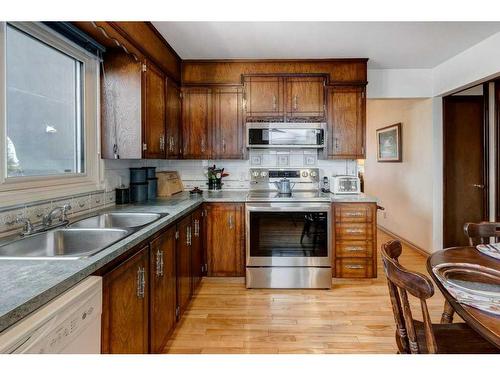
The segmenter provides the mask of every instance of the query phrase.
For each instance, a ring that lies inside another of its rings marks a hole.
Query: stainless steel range
[[[319,169],[260,169],[251,169],[251,189],[247,198],[246,211],[246,288],[330,288],[332,275],[331,270],[331,210],[330,195],[319,191]],[[280,194],[274,183],[283,183],[286,178],[293,188],[290,194]]]

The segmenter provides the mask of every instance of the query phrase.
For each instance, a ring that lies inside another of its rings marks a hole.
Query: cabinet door
[[[200,284],[203,272],[204,259],[203,252],[203,221],[202,212],[201,208],[192,213],[192,233],[191,256],[192,284],[192,292],[194,292]]]
[[[211,147],[209,134],[211,134],[212,116],[212,100],[211,89],[203,88],[184,88],[182,91],[182,119],[183,159],[207,159],[211,157]]]
[[[246,121],[267,119],[272,120],[283,120],[284,112],[284,100],[283,79],[282,77],[262,76],[250,76],[245,78],[244,89],[244,93],[246,113]]]
[[[291,121],[298,120],[302,121],[306,120],[313,121],[324,121],[325,117],[325,97],[324,93],[325,87],[325,81],[324,77],[288,77],[286,80],[286,113],[287,121]]]
[[[165,131],[166,113],[165,100],[166,84],[165,77],[161,71],[155,66],[148,62],[145,66],[144,78],[143,113],[144,111],[143,122],[143,157],[155,159],[165,158],[166,153],[165,146]]]
[[[176,227],[174,226],[168,229],[150,244],[150,285],[151,295],[150,308],[150,351],[153,353],[161,353],[169,337],[175,326],[176,320],[176,263],[175,259],[176,253]]]
[[[113,270],[103,276],[103,302],[102,325],[102,353],[135,354],[148,353],[148,315],[149,307],[148,300],[149,248],[145,247],[136,254]]]
[[[102,158],[107,159],[141,159],[142,155],[142,88],[143,76],[141,63],[134,60],[131,56],[120,50],[110,50],[105,53],[103,71],[101,78],[101,138]]]
[[[179,236],[177,243],[177,254],[176,258],[177,264],[177,295],[178,317],[179,319],[189,303],[192,294],[191,279],[191,258],[192,228],[192,220],[191,215],[185,218],[178,224],[177,229]]]
[[[243,109],[243,90],[239,87],[230,87],[226,88],[219,88],[214,90],[213,100],[214,114],[214,128],[212,144],[214,153],[213,157],[217,159],[241,159],[245,158],[244,136]]]
[[[366,109],[365,86],[338,86],[328,90],[328,156],[331,158],[350,158],[352,159],[365,157],[365,115]]]
[[[244,247],[243,238],[244,228],[243,209],[244,205],[240,204],[231,204],[223,203],[221,204],[207,204],[207,215],[205,223],[207,230],[207,241],[206,245],[207,251],[208,276],[244,276]]]
[[[172,159],[176,159],[180,157],[181,128],[181,94],[180,90],[173,80],[167,80],[166,109],[166,134],[165,145],[167,158]]]

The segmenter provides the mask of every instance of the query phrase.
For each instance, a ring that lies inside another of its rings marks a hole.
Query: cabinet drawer
[[[372,240],[373,231],[372,224],[364,223],[336,223],[335,230],[336,240]]]
[[[340,259],[336,259],[335,266],[335,277],[342,278],[369,278],[373,277],[373,267],[371,258],[342,258]]]
[[[336,243],[335,252],[335,256],[344,258],[353,257],[360,258],[367,257],[371,257],[373,253],[373,241],[340,241]]]
[[[358,203],[354,204],[342,204],[336,205],[335,210],[335,218],[336,222],[368,223],[372,221],[372,209],[371,205],[365,204],[361,204]]]

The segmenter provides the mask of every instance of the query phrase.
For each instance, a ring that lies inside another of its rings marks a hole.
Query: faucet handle
[[[19,217],[14,221],[17,223],[21,223],[24,225],[23,228],[23,234],[30,234],[33,230],[33,224],[32,224],[30,219],[26,217]]]
[[[63,221],[67,220],[67,212],[72,209],[72,206],[70,204],[66,204],[62,206],[61,211],[61,221]]]

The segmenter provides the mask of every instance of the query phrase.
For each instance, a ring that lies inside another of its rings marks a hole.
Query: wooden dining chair
[[[464,231],[469,240],[470,246],[475,246],[481,244],[490,243],[492,237],[495,242],[500,242],[500,223],[496,222],[481,222],[479,223],[466,223],[464,226]]]
[[[426,300],[433,296],[434,288],[430,279],[422,274],[410,271],[405,268],[399,263],[398,259],[402,252],[401,241],[393,240],[382,245],[382,258],[385,272],[388,282],[389,292],[396,324],[396,337],[399,353],[418,354],[453,354],[499,353],[499,350],[480,336],[465,323],[432,324],[428,310]],[[408,298],[408,293],[420,300],[423,322],[413,318]]]

